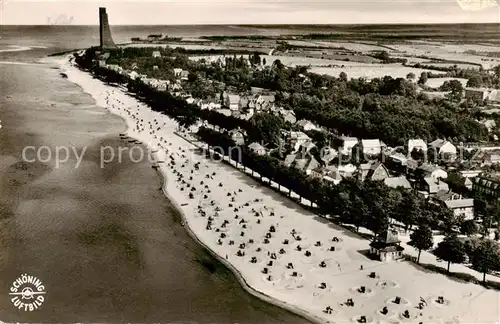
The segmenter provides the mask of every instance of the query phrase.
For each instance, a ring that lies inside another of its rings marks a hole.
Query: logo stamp
[[[477,11],[492,7],[497,6],[499,5],[498,0],[457,0],[457,1],[459,5],[463,10],[470,11]]]
[[[15,307],[21,310],[28,311],[33,311],[39,308],[44,302],[45,288],[42,282],[37,277],[25,274],[23,274],[15,280],[10,288],[9,296],[10,294],[12,296],[11,301]]]

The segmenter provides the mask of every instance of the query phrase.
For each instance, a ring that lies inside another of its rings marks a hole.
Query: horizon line
[[[244,27],[265,26],[274,26],[278,27],[293,26],[375,26],[392,25],[399,26],[444,25],[492,25],[496,24],[500,26],[500,22],[448,22],[439,22],[435,23],[431,22],[425,23],[396,23],[389,22],[385,23],[315,23],[292,23],[270,24],[249,24],[227,23],[204,23],[182,24],[125,24],[127,25],[119,24],[110,24],[110,27],[133,26],[240,26]],[[35,26],[33,27],[42,26],[99,26],[98,22],[97,24],[0,24],[0,26]]]

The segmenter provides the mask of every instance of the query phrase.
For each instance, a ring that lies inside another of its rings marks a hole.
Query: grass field
[[[453,78],[449,77],[451,78],[429,78],[425,85],[430,87],[433,88],[437,88],[441,86],[444,82],[453,80],[457,80],[461,82],[464,87],[466,86],[468,80],[463,78]]]
[[[429,72],[429,70],[422,69],[402,66],[403,65],[373,64],[368,64],[360,65],[362,64],[356,66],[350,65],[343,68],[339,67],[312,67],[309,71],[314,73],[330,75],[337,77],[342,72],[346,72],[349,78],[358,78],[363,77],[368,79],[377,78],[381,78],[388,75],[394,78],[400,77],[405,78],[408,73],[413,72],[418,77],[423,72]],[[431,71],[434,73],[443,73],[438,71]]]

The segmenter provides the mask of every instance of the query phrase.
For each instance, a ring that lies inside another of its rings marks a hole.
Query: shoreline
[[[158,167],[156,170],[160,177],[162,182],[162,191],[165,196],[178,212],[182,219],[185,228],[188,234],[201,246],[233,273],[244,290],[250,294],[267,302],[291,312],[313,323],[332,323],[328,321],[324,321],[312,314],[310,314],[285,302],[276,299],[266,294],[259,292],[248,284],[241,272],[225,259],[219,255],[201,240],[193,231],[185,214],[181,207],[173,197],[168,192],[168,183],[167,176],[162,170],[161,172]]]
[[[241,287],[248,293],[266,302],[291,312],[298,316],[303,318],[309,322],[321,324],[326,323],[331,323],[333,322],[323,320],[311,314],[285,302],[281,301],[259,291],[250,286],[240,271],[230,263],[214,251],[197,236],[190,225],[190,223],[182,208],[172,195],[169,192],[169,186],[168,175],[159,167],[155,169],[160,179],[162,185],[161,188],[163,194],[181,217],[183,226],[190,237],[218,261],[224,265],[236,278]],[[130,129],[127,119],[122,115],[114,113],[104,107],[100,107],[105,111],[118,117],[123,121],[124,125],[123,131],[120,133],[128,134]],[[90,93],[79,84],[71,80],[69,81],[76,85],[85,93],[91,96],[92,98],[99,107],[97,100],[92,93]],[[154,148],[145,143],[141,143],[150,149]],[[131,136],[128,137],[141,141],[141,139]],[[82,73],[86,72],[80,71]]]
[[[271,191],[240,171],[231,171],[223,167],[218,167],[211,161],[202,158],[204,171],[217,171],[213,191],[210,195],[218,206],[228,202],[225,189],[217,189],[216,182],[223,183],[231,190],[243,185],[244,191],[238,197],[247,195],[247,201],[259,208],[259,204],[250,201],[259,196],[262,205],[263,200],[270,204],[273,216],[275,210],[281,209],[282,221],[275,217],[275,222],[261,214],[264,225],[254,226],[247,237],[255,238],[255,244],[270,252],[275,252],[282,246],[274,238],[270,245],[260,245],[262,236],[256,235],[258,228],[275,225],[280,228],[276,235],[283,234],[281,228],[290,229],[297,227],[303,237],[301,245],[314,251],[313,257],[308,258],[291,250],[289,254],[279,255],[271,271],[274,276],[276,270],[279,278],[266,281],[258,268],[261,261],[254,265],[245,258],[234,257],[235,247],[214,244],[217,238],[212,231],[207,231],[194,206],[200,191],[195,192],[196,200],[188,199],[180,180],[184,176],[189,176],[183,164],[193,164],[197,159],[185,159],[184,153],[188,154],[195,146],[174,134],[175,123],[167,116],[152,111],[121,90],[111,89],[97,80],[88,82],[87,87],[69,78],[71,82],[78,85],[95,100],[96,104],[125,121],[126,135],[159,152],[154,159],[167,162],[169,157],[183,167],[170,171],[166,163],[158,166],[157,171],[162,177],[162,191],[179,213],[190,236],[234,274],[243,288],[251,294],[269,303],[290,311],[312,322],[357,322],[360,316],[366,316],[366,323],[383,322],[387,320],[391,322],[461,322],[465,316],[465,322],[482,322],[493,313],[485,309],[496,298],[490,292],[465,284],[459,284],[435,274],[425,274],[402,262],[389,264],[368,260],[358,252],[368,247],[367,241],[349,235],[331,225],[316,219],[316,215],[306,211],[294,202],[284,198],[277,198]],[[434,305],[425,310],[427,319],[412,312],[412,319],[400,317],[405,308],[397,308],[386,317],[381,316],[378,311],[392,299],[394,295],[403,297],[405,305],[418,304],[418,295],[430,300],[442,295],[453,298],[453,302],[443,307]],[[143,121],[148,122],[158,119],[165,122],[159,135],[165,136],[172,148],[163,148],[158,141],[137,128]],[[311,247],[319,239],[324,245],[331,244],[332,236],[342,238],[336,252],[326,252],[324,248]],[[299,273],[299,278],[293,279],[285,268],[288,255]],[[357,307],[344,307],[345,299],[354,295]],[[363,296],[356,291],[360,286],[365,284],[369,292]],[[367,272],[377,271],[377,282],[367,278]],[[328,265],[326,272],[316,265],[323,259]],[[74,67],[76,77],[87,75],[91,75]],[[334,314],[323,313],[326,305],[333,306]],[[321,281],[326,282],[328,289],[321,290],[318,285]],[[228,232],[235,241],[239,238],[237,234]],[[418,283],[426,281],[429,285],[425,287]],[[129,113],[130,119],[118,111]],[[226,214],[235,215],[231,211],[223,210]],[[222,256],[230,253],[229,261]],[[455,292],[464,291],[462,298]],[[360,271],[360,265],[364,267],[365,271]],[[137,131],[133,129],[134,121]],[[334,266],[336,261],[339,270]],[[419,278],[413,281],[412,276]],[[113,102],[110,107],[108,100]]]

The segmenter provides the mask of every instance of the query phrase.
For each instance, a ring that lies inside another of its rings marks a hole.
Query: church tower
[[[108,17],[106,12],[106,8],[100,7],[99,10],[100,35],[100,46],[101,50],[106,49],[113,49],[117,48],[112,38],[108,20]]]

